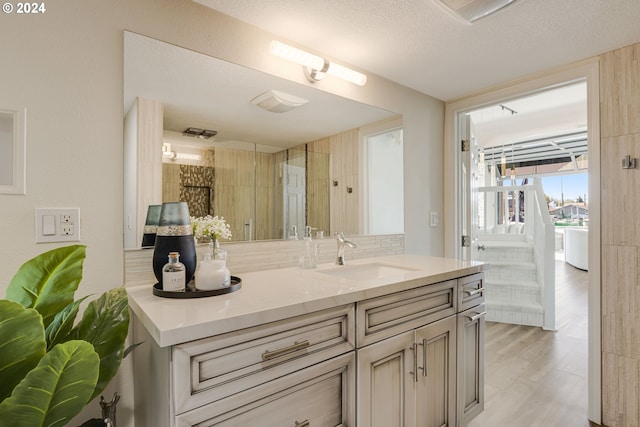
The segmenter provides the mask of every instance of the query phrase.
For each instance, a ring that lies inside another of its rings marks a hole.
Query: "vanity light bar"
[[[367,81],[367,75],[330,61],[318,56],[304,51],[275,40],[270,43],[270,53],[300,65],[309,69],[306,74],[310,81],[314,82],[323,78],[325,73],[353,83],[362,87]]]
[[[202,156],[198,154],[184,153],[177,152],[175,158],[178,159],[191,160],[196,161],[200,161]]]
[[[320,57],[280,42],[273,40],[270,45],[270,53],[303,66],[309,67],[313,69],[322,69],[324,63],[324,59]]]
[[[344,80],[349,81],[357,85],[362,86],[366,84],[367,80],[367,76],[361,73],[344,66],[331,62],[327,73],[328,74],[340,78]]]

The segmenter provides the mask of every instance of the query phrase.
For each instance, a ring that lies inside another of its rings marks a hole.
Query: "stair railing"
[[[533,183],[532,200],[530,205],[531,209],[534,234],[533,235],[534,257],[536,264],[538,281],[541,287],[542,293],[542,301],[544,312],[543,330],[556,330],[555,307],[555,227],[550,216],[544,194],[540,178],[535,178]]]

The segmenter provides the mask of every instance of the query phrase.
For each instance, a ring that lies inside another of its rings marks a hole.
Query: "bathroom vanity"
[[[141,426],[352,426],[461,426],[483,409],[483,350],[484,346],[483,289],[483,264],[475,262],[411,255],[352,260],[347,266],[321,265],[311,270],[289,268],[241,274],[242,288],[236,292],[209,298],[171,299],[153,296],[150,285],[128,288],[132,312],[135,342],[145,342],[133,352],[135,380],[135,422]]]

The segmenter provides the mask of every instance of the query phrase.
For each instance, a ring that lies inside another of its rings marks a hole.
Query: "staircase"
[[[535,326],[543,326],[544,318],[544,310],[542,302],[542,290],[537,278],[537,267],[535,263],[533,246],[519,235],[501,235],[501,240],[490,240],[484,239],[478,242],[485,250],[478,250],[475,259],[488,263],[489,267],[485,272],[485,302],[487,314],[486,320],[490,321]]]

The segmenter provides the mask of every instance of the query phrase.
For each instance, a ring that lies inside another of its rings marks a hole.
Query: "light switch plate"
[[[430,211],[430,226],[433,227],[437,227],[439,223],[439,217],[437,212],[436,211],[432,211],[431,213]]]
[[[35,213],[35,219],[36,243],[63,242],[75,242],[80,241],[80,208],[36,208]]]

